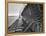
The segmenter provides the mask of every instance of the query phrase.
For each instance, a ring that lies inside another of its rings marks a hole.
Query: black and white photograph
[[[8,32],[43,32],[43,4],[41,3],[8,3]]]

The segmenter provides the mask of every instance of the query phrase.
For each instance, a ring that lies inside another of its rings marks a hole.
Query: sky
[[[22,4],[16,3],[8,3],[8,17],[9,15],[8,20],[8,28],[11,24],[12,26],[12,22],[13,24],[15,20],[16,21],[19,17],[19,14],[20,16],[22,12],[27,4],[24,4],[20,3]],[[11,16],[13,17],[10,17]]]

